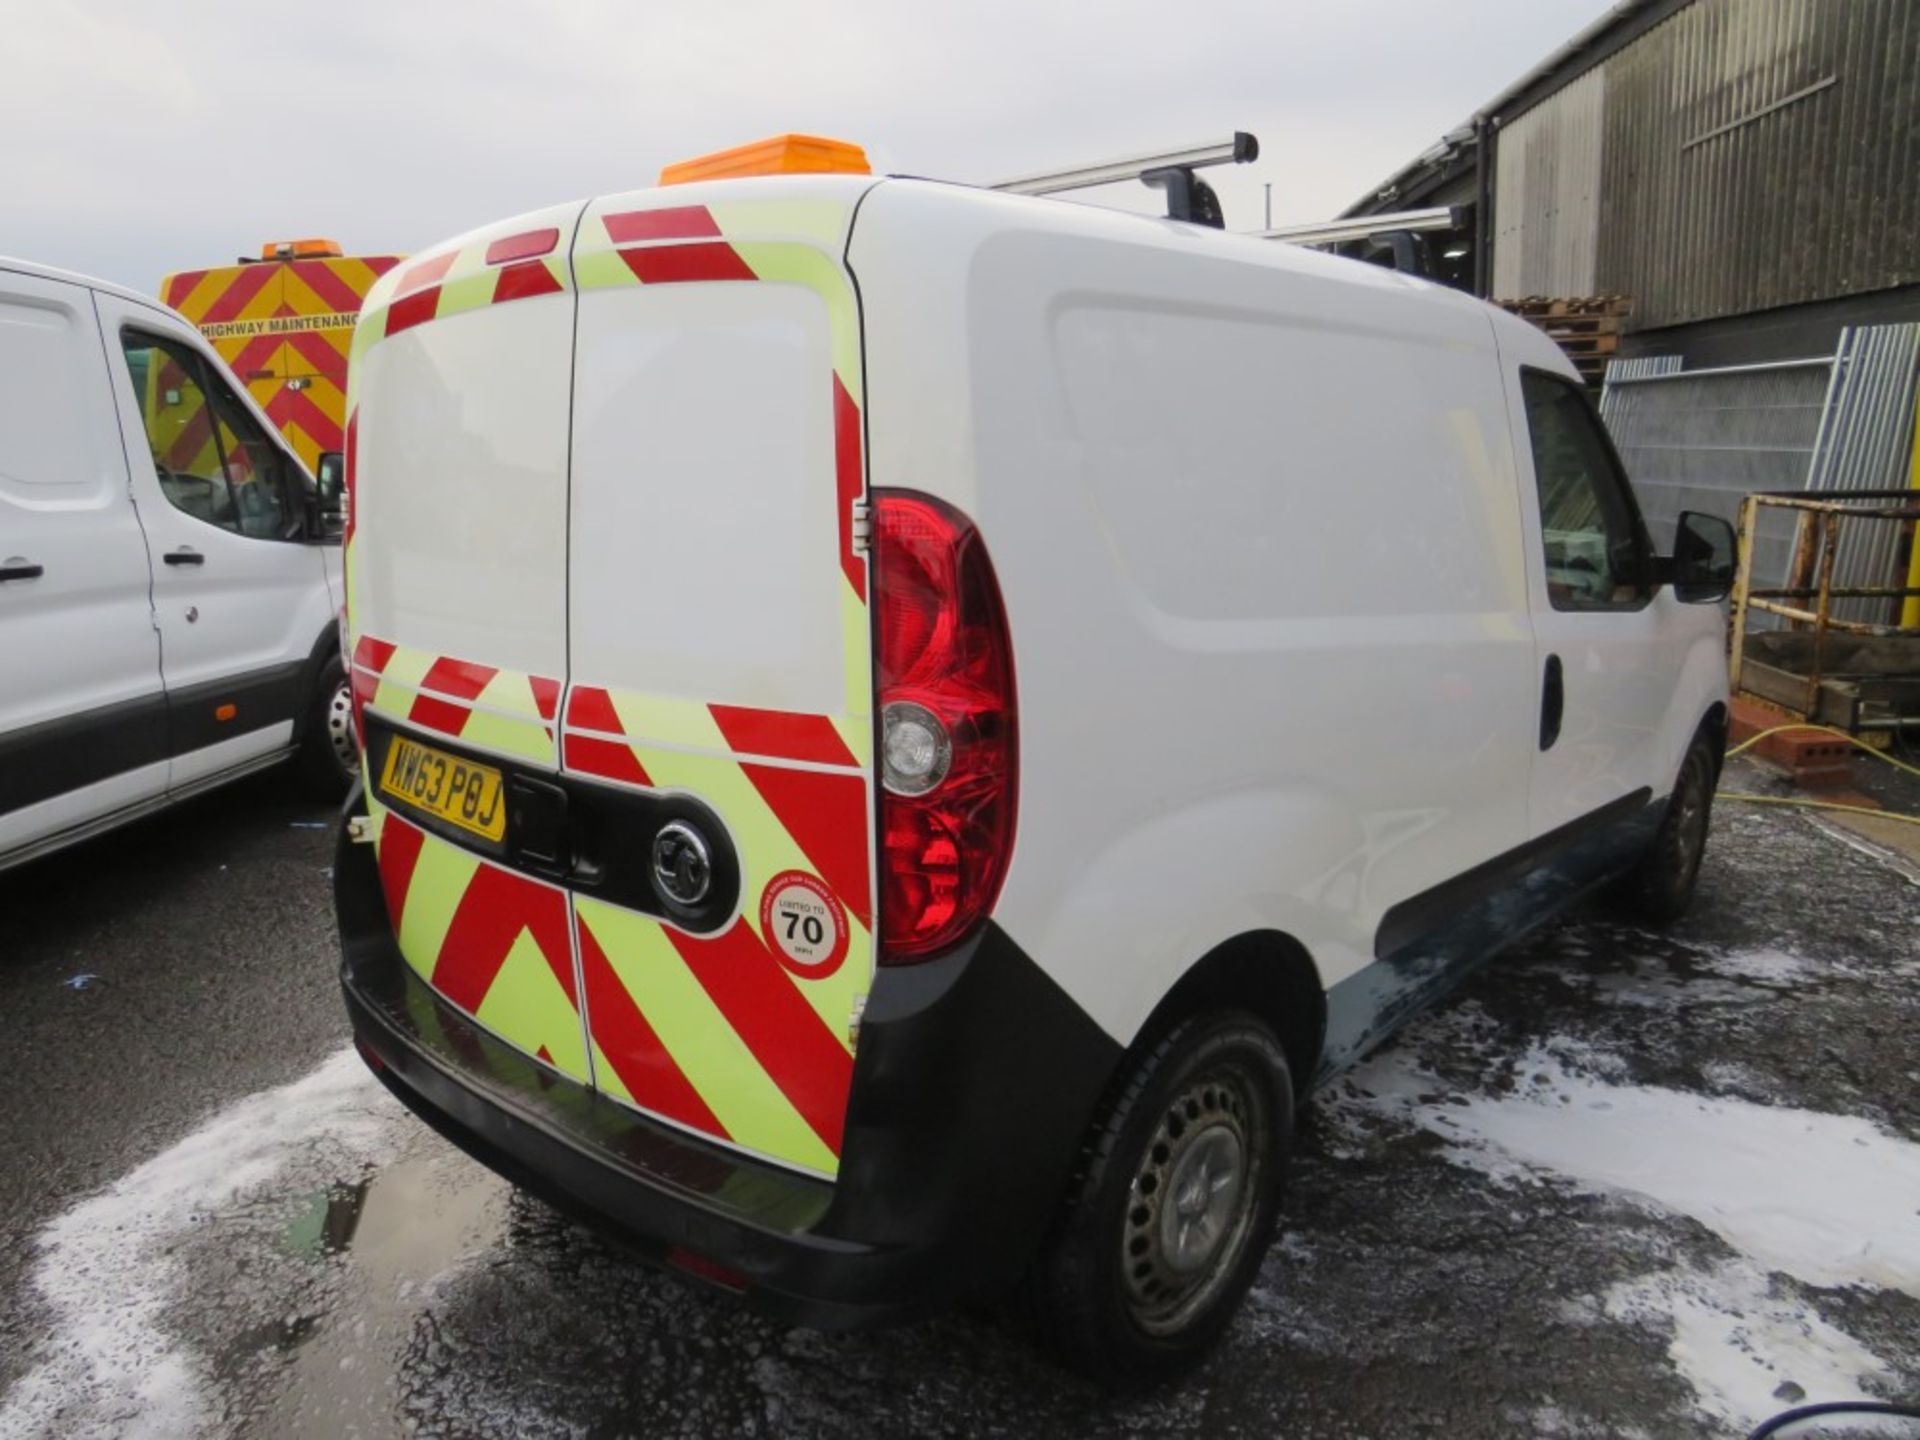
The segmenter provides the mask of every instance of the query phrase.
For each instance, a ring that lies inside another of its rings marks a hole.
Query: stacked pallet
[[[1578,298],[1535,297],[1494,302],[1540,328],[1563,348],[1589,386],[1600,386],[1607,363],[1614,355],[1623,324],[1631,309],[1630,297],[1614,295]]]

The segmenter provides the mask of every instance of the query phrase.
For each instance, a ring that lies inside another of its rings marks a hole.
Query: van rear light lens
[[[878,683],[882,722],[880,961],[895,964],[927,958],[959,943],[987,916],[1004,880],[1014,838],[1016,802],[1016,708],[1011,650],[1001,595],[986,548],[972,522],[944,502],[909,491],[874,492]]]

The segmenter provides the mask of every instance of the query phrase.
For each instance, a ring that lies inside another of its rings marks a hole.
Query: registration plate
[[[379,789],[439,819],[494,842],[503,839],[506,821],[501,772],[493,767],[472,762],[397,735],[389,744]]]

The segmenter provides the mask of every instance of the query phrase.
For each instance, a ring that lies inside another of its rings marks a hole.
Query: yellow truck
[[[162,281],[161,298],[202,331],[312,472],[321,454],[342,450],[349,344],[364,297],[377,279],[404,258],[396,255],[347,256],[333,239],[311,238],[267,243],[256,258],[244,258],[233,264],[171,274]],[[183,408],[168,419],[179,469],[196,474],[197,451],[213,443],[209,425]],[[164,384],[164,376],[148,378],[150,408],[157,402],[151,387]]]

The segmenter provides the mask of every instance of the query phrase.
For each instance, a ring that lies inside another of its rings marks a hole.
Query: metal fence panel
[[[1664,549],[1671,545],[1678,516],[1684,509],[1716,514],[1736,523],[1740,498],[1751,491],[1801,489],[1806,484],[1821,427],[1832,364],[1830,357],[1717,369],[1620,374],[1627,362],[1615,362],[1600,407],[1639,499],[1655,543]],[[1795,529],[1792,516],[1775,512],[1764,516],[1756,534],[1753,574],[1783,577],[1790,563]]]
[[[1912,451],[1916,374],[1920,369],[1920,324],[1846,328],[1840,335],[1827,406],[1809,470],[1808,490],[1820,491],[1898,488],[1907,482]],[[1833,581],[1838,586],[1882,586],[1903,583],[1907,544],[1903,522],[1883,520],[1854,520],[1841,528]],[[1897,602],[1853,598],[1834,602],[1834,613],[1845,619],[1891,622],[1899,609]]]

